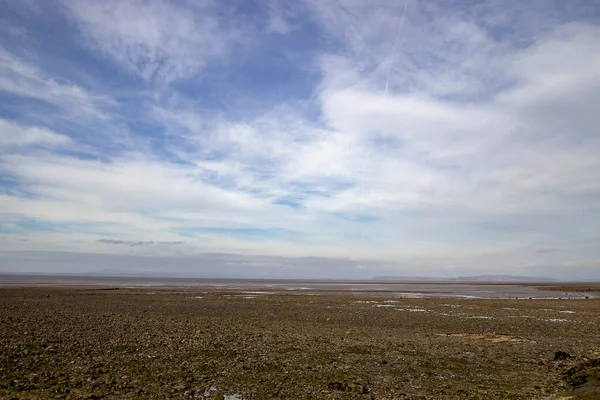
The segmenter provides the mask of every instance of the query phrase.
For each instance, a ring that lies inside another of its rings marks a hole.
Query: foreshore
[[[271,294],[334,295],[344,295],[392,297],[439,298],[524,299],[579,299],[600,297],[600,283],[596,282],[476,281],[436,281],[360,280],[254,279],[174,278],[165,277],[58,275],[26,275],[0,274],[0,288],[37,287],[82,289],[130,289],[151,288],[157,290],[202,290],[222,292],[227,291],[258,291]]]
[[[398,297],[393,295],[335,294],[292,292],[281,294],[260,290],[87,287],[16,287],[0,289],[0,398],[44,398],[91,399],[109,398],[302,399],[338,398],[391,399],[550,399],[568,395],[574,398],[599,398],[598,379],[600,364],[600,299],[505,299]]]

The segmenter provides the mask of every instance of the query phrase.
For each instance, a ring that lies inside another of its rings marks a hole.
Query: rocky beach
[[[231,399],[453,399],[465,398],[488,399],[594,399],[600,396],[598,381],[600,362],[600,299],[532,299],[404,298],[379,296],[299,294],[275,294],[265,291],[134,288],[0,288],[0,397],[10,399],[85,399],[158,398]]]

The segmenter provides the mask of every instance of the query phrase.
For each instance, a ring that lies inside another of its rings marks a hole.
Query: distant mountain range
[[[543,277],[517,276],[509,275],[477,275],[475,276],[463,276],[447,278],[441,277],[396,276],[378,276],[371,278],[374,280],[384,280],[432,282],[557,282],[555,278]]]

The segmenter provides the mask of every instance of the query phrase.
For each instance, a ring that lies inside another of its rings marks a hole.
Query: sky
[[[183,0],[0,0],[0,272],[147,274],[218,277],[368,278],[377,275],[426,276],[501,274],[556,277],[562,279],[600,279],[600,3],[586,0],[479,1],[471,0],[323,1]]]

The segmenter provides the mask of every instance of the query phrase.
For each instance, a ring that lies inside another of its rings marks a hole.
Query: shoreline
[[[600,297],[600,283],[594,282],[446,282],[398,281],[324,280],[244,279],[221,279],[133,277],[38,275],[0,275],[0,288],[32,288],[36,287],[86,289],[142,289],[167,290],[252,291],[270,292],[274,294],[315,295],[340,295],[407,298],[444,298],[503,299],[583,299]]]

